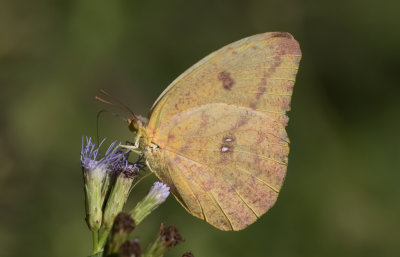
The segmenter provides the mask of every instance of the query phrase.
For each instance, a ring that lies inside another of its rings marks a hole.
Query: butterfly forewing
[[[227,103],[276,114],[278,120],[286,123],[285,111],[289,110],[292,91],[301,55],[300,49],[296,40],[288,33],[266,33],[240,40],[225,47],[209,55],[184,73],[167,88],[153,106],[149,125],[149,129],[156,129],[163,121],[184,110],[208,103]]]

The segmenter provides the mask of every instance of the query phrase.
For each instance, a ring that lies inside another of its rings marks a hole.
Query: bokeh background
[[[292,142],[287,178],[277,204],[255,224],[240,232],[222,232],[186,213],[172,197],[136,230],[144,247],[153,238],[161,222],[179,227],[186,241],[167,255],[179,256],[188,249],[198,256],[327,256],[400,256],[400,147],[400,103],[399,99],[400,35],[399,0],[352,0],[340,1],[296,0],[190,1],[180,0],[156,1],[116,0],[53,1],[1,0],[0,7],[0,256],[87,256],[91,250],[91,236],[84,221],[84,201],[79,156],[82,135],[96,136],[96,114],[103,106],[93,99],[100,88],[106,89],[129,105],[136,113],[146,115],[155,99],[170,82],[187,68],[206,55],[229,43],[253,34],[270,31],[290,31],[301,44],[303,56],[295,88],[288,130]],[[120,140],[130,139],[131,135],[121,120],[105,115],[100,121],[100,136]],[[133,206],[155,179],[153,175],[137,187],[128,204]]]

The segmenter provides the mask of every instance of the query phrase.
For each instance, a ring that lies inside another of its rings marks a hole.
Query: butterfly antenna
[[[102,89],[101,88],[100,93],[110,98],[114,101],[116,102],[116,104],[96,96],[96,100],[100,101],[101,102],[112,106],[118,108],[131,114],[134,119],[137,119],[136,115],[134,114],[132,110],[118,99],[109,93]]]

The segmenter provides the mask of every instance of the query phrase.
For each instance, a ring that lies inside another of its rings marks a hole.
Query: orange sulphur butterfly
[[[135,115],[130,125],[136,135],[135,148],[145,156],[148,168],[162,181],[168,185],[176,198],[188,212],[222,230],[241,230],[254,222],[274,205],[285,177],[288,160],[289,142],[285,128],[288,121],[286,113],[290,108],[290,101],[301,56],[299,44],[289,33],[271,32],[248,37],[228,45],[209,55],[194,65],[173,81],[159,97],[151,108],[148,124],[143,124]]]

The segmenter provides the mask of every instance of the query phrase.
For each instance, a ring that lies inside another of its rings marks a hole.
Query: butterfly
[[[148,167],[159,179],[170,187],[172,193],[182,206],[191,214],[222,230],[241,230],[253,223],[273,206],[276,201],[284,180],[288,163],[289,141],[285,128],[288,122],[286,113],[289,109],[293,88],[301,57],[301,51],[298,43],[291,34],[283,32],[271,32],[251,36],[230,44],[210,54],[187,70],[170,84],[152,106],[147,124],[135,116],[130,121],[130,128],[136,135],[134,148],[144,155]]]

